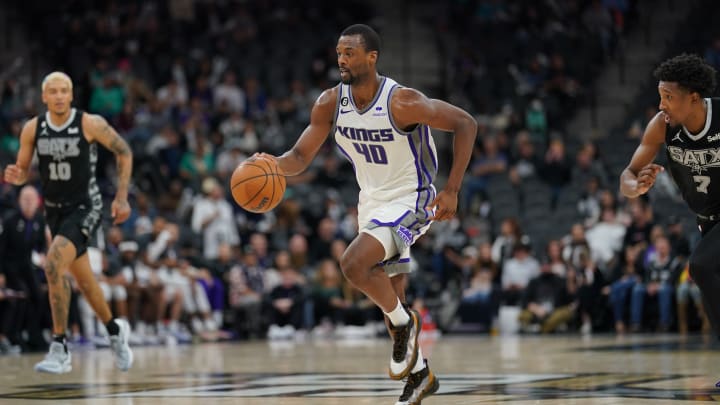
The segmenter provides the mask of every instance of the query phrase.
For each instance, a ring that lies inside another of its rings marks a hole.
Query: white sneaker
[[[35,365],[33,369],[37,372],[41,372],[59,374],[70,372],[72,370],[71,359],[71,354],[65,350],[64,345],[58,342],[53,341],[50,345],[48,354],[45,357],[45,359]]]
[[[122,319],[115,319],[116,324],[119,326],[119,331],[118,335],[110,335],[110,347],[114,354],[116,367],[122,371],[126,371],[131,368],[133,361],[133,353],[128,344],[128,340],[131,332],[130,326],[126,320]]]

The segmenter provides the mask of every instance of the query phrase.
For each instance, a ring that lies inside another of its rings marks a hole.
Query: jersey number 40
[[[353,143],[354,147],[358,153],[364,156],[367,163],[382,164],[388,164],[386,151],[382,145],[375,144]]]

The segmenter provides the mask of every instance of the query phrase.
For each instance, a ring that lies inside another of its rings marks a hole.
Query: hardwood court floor
[[[402,383],[389,380],[385,373],[390,352],[389,340],[356,341],[259,342],[165,347],[143,347],[135,349],[135,365],[128,374],[114,370],[109,350],[74,350],[73,355],[73,372],[59,376],[33,373],[32,367],[42,354],[0,357],[0,404],[96,404],[100,405],[191,404],[280,404],[297,405],[394,404],[401,391]],[[654,404],[720,402],[720,390],[713,387],[720,374],[719,348],[695,337],[684,340],[675,335],[617,337],[612,336],[500,337],[445,337],[424,343],[424,351],[441,382],[439,393],[423,401],[423,405],[492,404]]]

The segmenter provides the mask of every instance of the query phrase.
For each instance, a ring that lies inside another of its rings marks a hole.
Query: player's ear
[[[368,55],[369,61],[370,61],[375,64],[377,63],[378,57],[378,51],[374,50],[369,52],[368,51]]]
[[[694,104],[703,100],[699,93],[695,91],[692,91],[690,92],[691,102]]]

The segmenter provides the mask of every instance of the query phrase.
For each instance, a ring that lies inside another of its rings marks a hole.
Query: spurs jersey
[[[432,184],[437,172],[437,156],[434,142],[427,125],[418,125],[409,132],[397,127],[393,121],[390,106],[390,101],[395,90],[400,87],[394,80],[382,76],[380,86],[373,100],[364,109],[359,109],[355,106],[350,85],[339,84],[336,110],[334,135],[339,149],[353,164],[360,191],[360,202],[370,199],[378,201],[389,201],[417,193],[416,208],[424,207],[430,203],[435,193]]]
[[[666,126],[665,142],[667,146],[668,164],[669,171],[680,190],[683,197],[692,211],[699,215],[708,216],[720,214],[720,99],[712,99],[705,99],[707,107],[706,123],[702,131],[694,136],[686,128]]]
[[[56,126],[50,121],[48,112],[37,117],[37,126],[35,136],[35,149],[39,162],[39,169],[44,197],[51,204],[68,204],[91,201],[94,208],[103,204],[95,176],[95,168],[97,160],[97,148],[96,143],[89,143],[85,137],[82,124],[83,111],[73,108],[67,121],[60,126]]]

